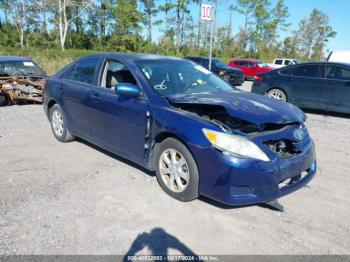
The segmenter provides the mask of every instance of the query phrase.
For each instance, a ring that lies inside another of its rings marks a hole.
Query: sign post
[[[212,54],[213,36],[213,27],[214,23],[213,20],[215,19],[214,14],[214,6],[207,4],[202,4],[201,7],[201,19],[208,21],[211,21],[210,41],[209,60],[209,70],[211,70],[212,58]]]

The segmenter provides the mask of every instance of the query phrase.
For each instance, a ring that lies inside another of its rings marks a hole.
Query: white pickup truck
[[[277,58],[275,59],[274,59],[273,63],[268,65],[272,67],[273,68],[280,68],[285,66],[292,65],[300,63],[298,60],[294,59],[281,58]]]

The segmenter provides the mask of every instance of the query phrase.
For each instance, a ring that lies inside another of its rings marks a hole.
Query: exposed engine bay
[[[180,104],[178,103],[174,104],[172,105],[178,108],[198,115],[209,121],[213,122],[221,127],[225,132],[232,131],[237,131],[243,133],[250,134],[259,132],[268,131],[278,130],[286,126],[299,124],[295,122],[276,124],[270,123],[259,125],[252,123],[230,116],[224,107],[217,105],[195,104],[186,104],[188,103]]]
[[[0,95],[4,95],[7,98],[8,102],[14,104],[27,101],[31,102],[42,103],[42,91],[46,82],[43,79],[38,77],[32,78],[23,77],[17,76],[19,77],[0,77]]]

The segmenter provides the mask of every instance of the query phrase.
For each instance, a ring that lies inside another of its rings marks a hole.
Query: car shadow
[[[340,113],[328,111],[324,111],[315,109],[308,109],[302,108],[302,110],[306,113],[319,115],[323,116],[327,116],[338,117],[343,118],[350,119],[350,114]]]
[[[169,249],[175,250],[176,255],[193,256],[194,258],[190,261],[202,261],[199,256],[194,253],[191,249],[174,236],[168,233],[162,228],[157,227],[148,232],[144,232],[138,235],[124,256],[123,261],[130,261],[130,257],[134,256],[140,251],[146,248],[150,253],[151,256],[163,256],[163,260],[167,260],[165,256],[169,255]]]
[[[78,137],[76,141],[92,148],[100,152],[101,153],[105,154],[116,160],[128,165],[141,171],[145,173],[149,176],[153,177],[155,176],[155,172],[149,170],[140,165],[136,164],[136,163],[124,158],[119,155],[114,154],[110,152],[87,141],[79,138]]]

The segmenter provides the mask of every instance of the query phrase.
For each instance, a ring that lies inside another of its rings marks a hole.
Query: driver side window
[[[101,83],[101,87],[109,88],[110,89],[114,90],[116,84],[121,83],[127,83],[135,85],[137,85],[137,83],[135,79],[130,71],[123,63],[116,61],[112,60],[108,60],[106,63]]]

